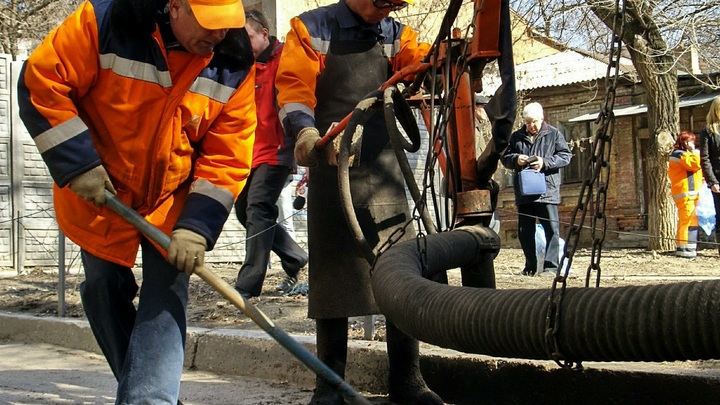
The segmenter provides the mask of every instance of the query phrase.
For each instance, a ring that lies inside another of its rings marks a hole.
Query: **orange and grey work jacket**
[[[673,150],[669,159],[668,175],[671,183],[671,194],[674,200],[693,200],[698,198],[700,189],[703,185],[703,177],[701,169],[699,152],[695,151]]]
[[[376,28],[378,32],[372,34],[384,38],[382,43],[393,73],[405,67],[420,62],[429,51],[431,45],[417,42],[417,33],[413,29],[390,18],[383,19],[377,26],[365,24],[356,20],[360,17],[353,16],[343,0],[335,4],[309,11],[291,19],[289,32],[287,36],[276,78],[275,85],[278,92],[277,99],[280,110],[280,118],[285,131],[294,136],[304,127],[311,127],[315,126],[316,89],[317,77],[325,68],[325,58],[330,48],[330,43],[334,35],[346,40],[354,38]]]
[[[141,236],[139,232],[107,207],[98,208],[80,198],[66,186],[73,178],[101,164],[105,167],[120,199],[167,234],[178,228],[185,228],[204,236],[212,249],[249,173],[256,122],[254,95],[254,66],[251,58],[244,61],[215,53],[208,56],[197,56],[181,49],[168,51],[153,15],[147,35],[114,32],[110,23],[113,0],[92,0],[85,3],[50,34],[25,62],[18,85],[21,116],[36,144],[55,182],[54,198],[57,220],[63,232],[83,249],[100,258],[126,266],[134,264]],[[137,28],[128,25],[126,31]]]

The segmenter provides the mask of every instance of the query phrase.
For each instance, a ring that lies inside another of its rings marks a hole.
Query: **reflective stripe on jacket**
[[[107,170],[120,199],[168,234],[176,227],[190,229],[206,237],[209,248],[213,246],[249,173],[255,125],[254,70],[252,59],[242,60],[217,53],[207,56],[197,56],[181,50],[166,51],[159,29],[146,36],[131,33],[132,26],[111,29],[112,7],[121,3],[105,0],[93,0],[84,3],[43,41],[24,64],[18,87],[21,116],[36,144],[55,182],[55,209],[58,222],[66,235],[84,249],[101,258],[126,266],[134,265],[141,234],[106,207],[99,209],[75,195],[66,185],[76,176],[100,164]],[[240,40],[229,33],[225,40]]]
[[[338,27],[339,32],[335,34],[341,37],[345,34],[344,27],[351,28],[345,31],[354,35],[357,31],[358,20],[350,12],[346,4],[342,0],[338,3],[310,11],[290,19],[290,30],[287,35],[276,79],[277,97],[280,110],[280,118],[286,131],[295,136],[301,128],[314,126],[314,110],[317,104],[315,92],[317,77],[325,67],[325,56],[328,51],[333,31]],[[406,66],[420,62],[429,51],[431,45],[417,42],[417,33],[413,29],[390,18],[386,18],[379,23],[380,34],[384,38],[383,47],[394,72]],[[369,35],[376,35],[373,24],[366,27]]]
[[[697,199],[699,194],[700,189],[703,185],[703,177],[701,169],[699,151],[693,151],[673,150],[669,158],[668,174],[671,185],[671,196],[676,200],[686,198]]]

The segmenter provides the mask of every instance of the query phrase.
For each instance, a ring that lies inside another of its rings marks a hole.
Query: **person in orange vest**
[[[690,131],[683,131],[678,135],[669,159],[668,174],[671,184],[671,194],[678,211],[678,219],[676,235],[676,256],[687,258],[695,258],[697,254],[697,246],[699,226],[696,210],[699,199],[700,187],[705,187],[701,167],[700,152],[695,147],[696,136]]]
[[[380,313],[372,291],[369,265],[346,221],[340,201],[337,166],[329,163],[315,146],[331,125],[342,120],[370,92],[379,88],[394,72],[421,61],[430,50],[430,45],[417,40],[417,31],[389,17],[390,13],[405,8],[412,0],[341,0],[336,3],[309,11],[292,18],[276,79],[277,97],[284,130],[296,138],[295,156],[298,164],[308,167],[308,188],[309,290],[308,315],[316,321],[318,358],[343,378],[347,359],[348,317]],[[367,239],[377,248],[395,231],[396,227],[411,218],[400,168],[390,143],[382,109],[376,109],[363,124],[363,137],[358,166],[350,168],[350,183],[354,204]],[[427,387],[419,369],[419,342],[388,322],[387,329],[389,400],[396,403],[419,405],[440,405],[443,400]],[[318,377],[310,404],[340,405],[345,403],[337,389]]]
[[[20,114],[54,180],[54,205],[57,221],[64,234],[80,246],[85,279],[79,288],[83,306],[93,333],[118,383],[116,404],[177,404],[184,358],[189,276],[204,263],[204,253],[214,246],[249,173],[256,120],[254,98],[255,70],[249,40],[244,30],[245,16],[241,0],[170,0],[163,2],[132,0],[88,0],[48,36],[25,61],[18,83]],[[171,238],[167,253],[141,234],[136,228],[105,205],[107,190]],[[142,284],[140,289],[132,269],[142,248]],[[134,302],[139,288],[137,309]]]
[[[286,184],[289,175],[296,170],[294,155],[295,137],[284,135],[278,114],[274,82],[283,45],[276,37],[270,36],[267,17],[257,10],[248,10],[246,14],[246,27],[252,46],[256,62],[256,82],[255,99],[258,119],[253,152],[252,168],[245,187],[235,203],[235,213],[247,232],[245,257],[236,279],[235,288],[245,299],[260,296],[267,272],[271,251],[276,253],[281,260],[282,267],[286,275],[276,290],[286,294],[298,283],[298,275],[308,261],[308,255],[296,242],[285,229],[277,224],[278,214],[277,200]]]

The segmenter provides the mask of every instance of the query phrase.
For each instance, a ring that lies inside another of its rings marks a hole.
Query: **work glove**
[[[294,152],[295,159],[298,165],[309,167],[317,165],[320,154],[315,145],[321,138],[318,130],[313,127],[305,127],[298,132]]]
[[[106,171],[101,164],[88,171],[81,174],[69,181],[69,188],[84,200],[91,202],[97,207],[101,207],[105,205],[105,189],[109,190],[113,194],[117,194]]]
[[[179,270],[184,272],[189,276],[193,274],[196,268],[204,266],[204,254],[207,247],[207,242],[204,236],[198,234],[190,230],[184,229],[177,229],[172,232],[170,244],[167,251],[168,255],[168,261],[172,264]]]

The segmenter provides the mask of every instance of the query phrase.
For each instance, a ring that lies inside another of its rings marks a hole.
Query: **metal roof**
[[[720,95],[720,93],[710,93],[708,94],[703,94],[681,98],[679,102],[679,108],[685,108],[705,104],[711,101],[715,97]],[[615,117],[627,116],[639,114],[647,112],[647,104],[639,104],[641,105],[619,106],[614,108],[613,111]],[[569,122],[595,121],[598,117],[599,111],[589,113],[576,117],[570,119]]]
[[[566,85],[591,81],[602,79],[606,77],[608,67],[607,63],[582,53],[572,50],[567,50],[521,64],[515,66],[516,87],[518,91]],[[492,96],[501,83],[498,74],[491,73],[483,77],[483,90],[482,95]],[[624,71],[632,70],[632,63],[624,58],[621,63]]]
[[[607,72],[607,63],[597,60],[574,51],[568,50],[539,59],[528,62],[518,66],[516,70],[516,78],[519,90],[534,89],[545,87],[561,86],[571,84],[604,78]]]

